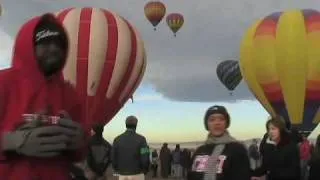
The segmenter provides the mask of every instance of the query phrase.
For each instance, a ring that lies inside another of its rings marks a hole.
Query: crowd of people
[[[169,177],[171,177],[179,179],[186,178],[187,176],[188,171],[191,164],[192,154],[191,150],[187,149],[188,148],[180,149],[180,144],[177,144],[175,149],[172,152],[169,148],[167,143],[166,144],[165,142],[161,148],[159,156],[158,153],[156,149],[152,151],[151,156],[151,163],[152,177],[158,178],[158,173],[157,175],[159,164],[161,168],[160,171],[161,178],[166,179]]]
[[[23,25],[17,36],[13,54],[13,63],[11,68],[0,72],[0,128],[1,132],[0,157],[0,177],[4,180],[56,180],[107,179],[106,169],[111,165],[114,172],[114,176],[118,176],[119,180],[142,180],[146,179],[145,175],[152,169],[153,177],[157,177],[158,166],[160,167],[161,177],[165,179],[172,177],[176,179],[199,180],[259,180],[264,176],[269,180],[320,180],[320,136],[318,136],[315,144],[311,145],[305,137],[301,140],[297,132],[286,124],[281,117],[272,117],[266,124],[266,132],[259,146],[255,143],[247,149],[243,144],[229,133],[228,128],[232,122],[226,107],[216,105],[209,108],[204,115],[204,127],[208,131],[208,135],[204,143],[191,152],[187,149],[181,150],[179,144],[172,152],[165,143],[161,149],[159,155],[157,151],[150,151],[146,138],[136,132],[138,121],[136,116],[129,116],[126,120],[126,131],[115,138],[112,145],[102,137],[104,124],[97,124],[92,127],[91,137],[88,141],[89,133],[85,122],[81,122],[81,104],[76,95],[74,88],[63,79],[62,70],[67,59],[69,42],[64,28],[54,15],[47,14],[35,18]]]
[[[168,144],[164,143],[160,150],[155,149],[151,150],[147,144],[145,138],[135,132],[138,120],[135,116],[129,116],[126,120],[126,124],[127,130],[114,140],[113,147],[108,143],[106,143],[110,149],[104,152],[112,152],[107,164],[111,163],[113,169],[120,179],[126,179],[138,180],[145,179],[145,175],[150,171],[151,175],[149,178],[175,179],[198,180],[260,180],[264,179],[269,180],[319,180],[320,176],[320,134],[313,145],[304,135],[298,136],[287,129],[286,125],[281,117],[274,117],[267,121],[266,126],[267,131],[259,144],[258,140],[254,139],[249,147],[232,137],[227,130],[231,122],[230,117],[225,107],[221,106],[213,106],[207,110],[204,120],[205,127],[209,132],[208,137],[204,144],[193,151],[185,148],[183,150],[178,143],[173,150],[169,149]],[[97,174],[88,162],[87,164],[89,169]],[[106,171],[106,166],[100,163],[100,167],[103,167]],[[101,138],[103,133],[98,133]]]

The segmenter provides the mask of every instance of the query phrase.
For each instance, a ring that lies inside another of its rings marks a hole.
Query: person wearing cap
[[[146,138],[140,134],[136,133],[136,131],[138,120],[135,116],[130,116],[126,118],[126,131],[114,139],[112,151],[112,164],[113,168],[119,175],[119,180],[124,180],[128,179],[133,180],[145,180],[145,174],[148,172],[150,164],[150,157],[149,159],[150,154],[149,147],[147,144]]]
[[[209,132],[207,139],[204,144],[197,148],[192,158],[192,166],[190,171],[188,174],[188,180],[250,180],[251,176],[249,159],[247,151],[243,144],[239,142],[230,135],[227,130],[230,125],[230,117],[225,107],[216,105],[209,108],[205,114],[204,121],[204,126]]]
[[[0,71],[0,176],[2,180],[15,180],[19,179],[28,180],[35,180],[52,179],[67,180],[71,179],[70,174],[70,168],[73,163],[82,160],[85,154],[85,140],[87,132],[83,122],[81,120],[82,107],[76,93],[75,89],[63,79],[62,70],[66,62],[68,51],[68,36],[61,23],[51,14],[45,14],[45,15],[34,17],[23,25],[16,37],[13,51],[12,66],[11,68]]]

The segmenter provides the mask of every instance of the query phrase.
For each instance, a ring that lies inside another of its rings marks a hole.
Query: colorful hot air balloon
[[[132,95],[142,80],[146,67],[146,55],[143,42],[136,29],[126,20],[114,13],[103,9],[93,8],[70,8],[57,13],[57,17],[62,21],[69,35],[71,45],[69,55],[66,66],[63,72],[65,79],[75,86],[77,91],[80,95],[85,106],[85,113],[83,116],[88,121],[88,125],[99,123],[108,123]]]
[[[164,4],[159,1],[152,1],[148,3],[147,3],[144,8],[145,15],[146,17],[153,26],[154,28],[154,30],[156,30],[156,26],[161,22],[166,13],[166,8]]]
[[[249,29],[242,42],[240,57],[240,63],[242,74],[249,87],[266,110],[273,116],[280,115],[296,129],[301,131],[312,132],[319,122],[320,118],[319,110],[320,104],[320,12],[313,10],[293,10],[291,11],[274,13],[266,17],[255,24]]]
[[[232,60],[225,60],[218,65],[216,70],[217,76],[219,79],[226,87],[229,91],[232,91],[239,85],[242,79],[242,75],[241,74],[239,65],[238,61]],[[229,93],[232,94],[231,92]]]
[[[167,24],[174,34],[175,37],[176,35],[176,34],[180,29],[183,26],[184,22],[184,18],[181,14],[177,13],[172,13],[168,15],[166,19]]]

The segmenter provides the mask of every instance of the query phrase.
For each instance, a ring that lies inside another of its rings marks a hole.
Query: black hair
[[[136,129],[137,125],[135,124],[126,124],[126,128],[129,129]]]

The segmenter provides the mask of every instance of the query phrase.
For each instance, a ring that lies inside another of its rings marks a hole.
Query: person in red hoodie
[[[66,62],[68,51],[68,36],[61,23],[52,14],[47,14],[33,18],[22,26],[16,38],[13,54],[12,68],[0,70],[0,173],[1,180],[67,180],[71,179],[69,174],[72,163],[82,159],[84,154],[86,134],[86,128],[84,122],[81,122],[81,118],[82,107],[74,88],[63,79],[62,70]]]

